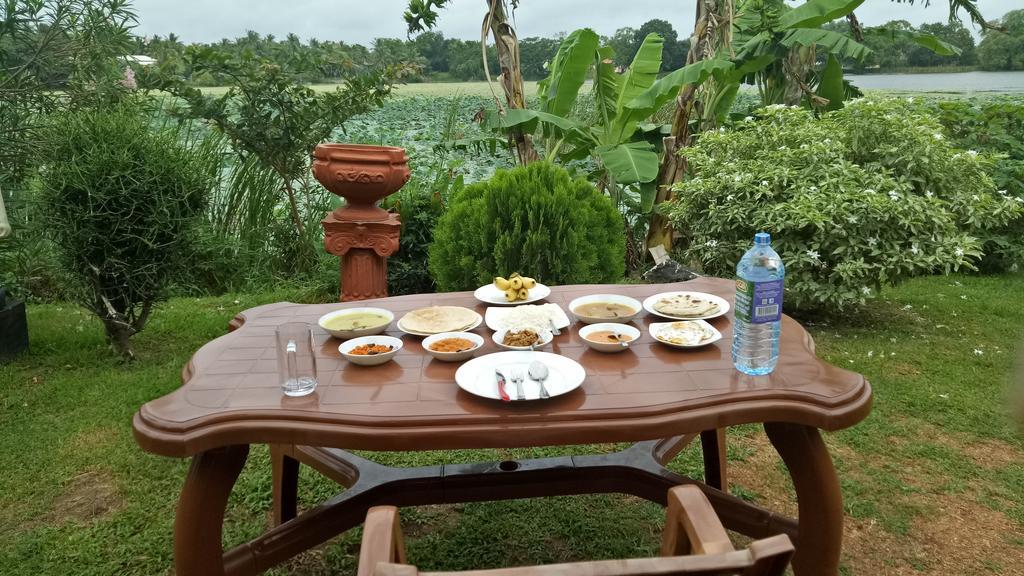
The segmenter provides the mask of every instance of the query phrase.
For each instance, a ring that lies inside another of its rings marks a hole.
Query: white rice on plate
[[[539,333],[544,330],[549,330],[551,324],[562,312],[556,304],[549,304],[539,305],[521,305],[503,310],[497,320],[501,329],[516,331],[527,329]]]

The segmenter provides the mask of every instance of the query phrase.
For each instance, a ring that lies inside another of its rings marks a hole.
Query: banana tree
[[[502,131],[520,130],[527,133],[539,133],[543,141],[546,159],[564,162],[592,157],[599,168],[598,181],[617,201],[626,187],[640,192],[642,212],[649,212],[654,199],[660,158],[654,140],[660,138],[662,126],[647,122],[653,114],[673,98],[683,84],[699,85],[712,76],[725,76],[734,66],[725,59],[709,59],[684,67],[658,78],[662,57],[663,39],[653,32],[644,39],[628,68],[621,75],[614,70],[612,47],[600,46],[599,36],[591,29],[579,29],[565,38],[551,64],[549,74],[538,86],[539,110],[509,110],[504,116],[493,111],[486,116],[486,126]],[[595,109],[594,118],[588,122],[572,117],[572,110],[588,77],[593,77],[592,87]]]

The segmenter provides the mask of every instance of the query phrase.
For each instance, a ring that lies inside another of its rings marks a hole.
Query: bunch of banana
[[[529,295],[528,291],[536,286],[536,280],[532,278],[522,276],[517,272],[513,272],[508,278],[502,277],[496,277],[494,280],[495,287],[504,292],[507,302],[513,302],[528,299]]]

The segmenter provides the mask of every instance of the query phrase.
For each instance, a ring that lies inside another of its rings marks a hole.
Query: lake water
[[[976,94],[1009,93],[1024,93],[1024,71],[1004,72],[978,72],[946,73],[846,75],[846,79],[860,88],[870,90],[939,92]]]

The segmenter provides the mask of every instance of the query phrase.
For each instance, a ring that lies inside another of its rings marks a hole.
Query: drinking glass
[[[282,388],[285,395],[293,397],[304,396],[313,392],[317,385],[317,372],[314,341],[312,327],[308,324],[299,322],[281,324],[276,330],[277,358]]]

